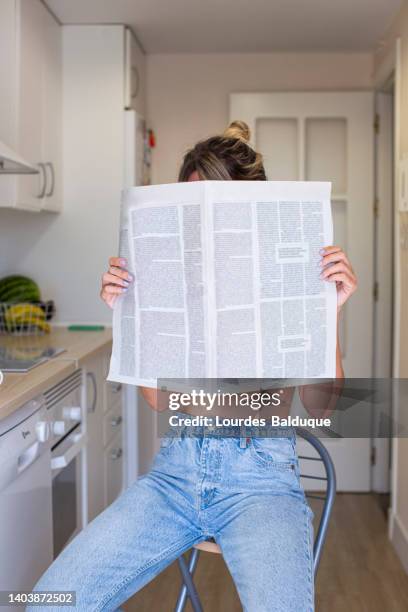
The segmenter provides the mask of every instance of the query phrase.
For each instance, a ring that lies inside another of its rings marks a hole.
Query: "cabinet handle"
[[[111,389],[113,393],[118,393],[120,392],[122,388],[122,384],[120,383],[110,383],[111,385]]]
[[[92,384],[93,388],[93,398],[91,407],[88,406],[88,413],[94,413],[96,408],[97,398],[97,387],[95,375],[93,372],[87,372],[86,376],[89,378]]]
[[[47,162],[44,167],[48,167],[50,169],[51,179],[51,184],[49,189],[45,194],[46,197],[50,197],[53,195],[55,186],[55,173],[53,164],[51,162]]]
[[[46,176],[45,164],[43,163],[39,163],[38,165],[41,171],[42,185],[40,191],[38,195],[38,199],[42,199],[44,197],[46,190],[47,183]]]
[[[117,460],[121,458],[123,454],[123,450],[120,448],[111,450],[110,457],[112,460]]]
[[[122,422],[122,416],[118,416],[118,417],[112,419],[111,421],[111,425],[112,427],[116,427],[120,425]]]

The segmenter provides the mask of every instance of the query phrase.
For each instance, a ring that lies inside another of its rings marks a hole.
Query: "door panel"
[[[305,158],[306,165],[305,172],[305,176],[306,180],[315,181],[325,181],[329,176],[332,183],[332,195],[335,197],[347,193],[347,124],[345,119],[341,118],[328,119],[328,118],[313,118],[305,120],[305,143],[306,147]]]
[[[256,122],[256,143],[260,151],[264,152],[264,163],[267,176],[269,180],[297,180],[299,163],[298,146],[298,120],[290,118],[286,119],[272,118],[259,118]],[[272,148],[269,143],[275,143]]]

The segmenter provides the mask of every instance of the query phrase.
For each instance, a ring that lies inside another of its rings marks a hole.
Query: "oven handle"
[[[70,463],[79,453],[83,448],[86,441],[86,433],[77,433],[72,435],[73,442],[72,446],[63,454],[58,456],[52,457],[51,462],[51,470],[57,470],[67,467]]]
[[[88,413],[92,413],[95,412],[97,399],[97,385],[95,375],[93,372],[87,372],[86,375],[91,381],[93,388],[93,394],[92,405],[87,407],[88,409]]]

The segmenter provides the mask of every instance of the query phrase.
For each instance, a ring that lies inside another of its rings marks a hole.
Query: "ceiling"
[[[368,51],[376,48],[387,26],[402,3],[402,0],[44,0],[63,24],[122,23],[132,26],[146,53],[163,53],[180,52],[184,53],[231,52],[306,51]]]

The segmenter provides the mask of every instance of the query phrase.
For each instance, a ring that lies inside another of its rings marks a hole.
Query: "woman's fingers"
[[[101,294],[102,298],[104,294],[121,294],[127,291],[127,288],[118,286],[116,285],[109,284],[104,286],[101,292]]]
[[[339,262],[337,263],[333,263],[329,265],[321,271],[320,278],[324,279],[328,279],[334,274],[340,272],[346,273],[350,278],[352,280],[355,278],[350,266],[343,262]]]
[[[115,257],[111,257],[109,260],[109,266],[113,266],[121,268],[125,268],[127,264],[127,260],[125,258]]]
[[[353,269],[347,257],[341,248],[337,246],[330,246],[323,248],[320,252],[322,258],[319,264],[322,268],[320,278],[323,280],[336,283],[338,311],[343,305],[355,291],[357,287],[357,279]]]
[[[329,282],[340,282],[344,284],[344,286],[345,286],[351,289],[355,289],[356,285],[352,278],[347,274],[344,272],[339,272],[341,273],[336,273],[325,279]]]
[[[107,285],[116,285],[124,287],[128,287],[130,285],[130,281],[127,280],[109,272],[103,274],[102,279],[102,287],[105,287]]]
[[[114,305],[118,295],[126,292],[130,284],[133,280],[133,276],[126,270],[127,260],[120,257],[111,257],[109,260],[109,270],[102,275],[102,285],[100,295],[106,304],[112,308]]]
[[[320,254],[323,255],[337,252],[342,251],[341,247],[332,245],[324,247],[320,250]]]
[[[338,251],[325,255],[323,255],[320,264],[323,267],[331,263],[335,263],[336,262],[341,261],[345,262],[351,269],[351,265],[346,255],[343,251]]]
[[[125,269],[120,268],[115,266],[110,266],[108,272],[112,275],[127,281],[131,282],[133,279],[132,275]]]

